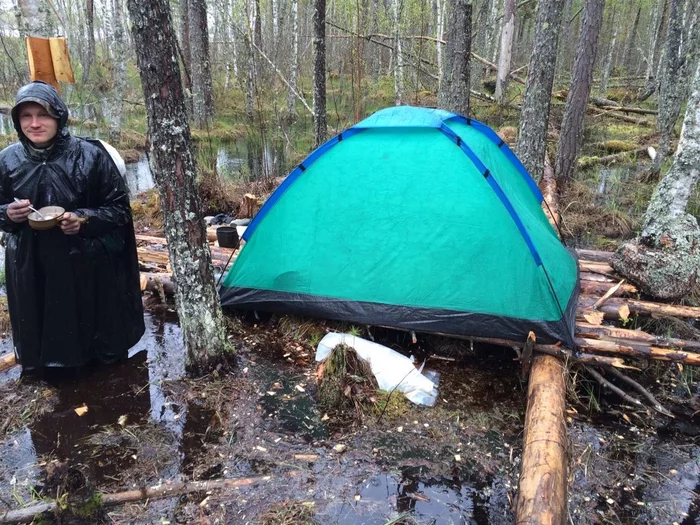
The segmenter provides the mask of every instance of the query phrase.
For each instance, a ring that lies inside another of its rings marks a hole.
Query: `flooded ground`
[[[183,378],[182,343],[174,314],[160,309],[147,315],[147,333],[125,363],[94,369],[86,378],[56,377],[40,381],[20,377],[16,368],[0,377],[0,393],[4,399],[0,440],[0,510],[28,504],[66,489],[66,479],[78,472],[88,484],[106,493],[156,484],[164,480],[200,480],[260,476],[260,480],[251,487],[185,495],[164,500],[107,508],[102,514],[71,523],[155,523],[512,524],[519,471],[526,385],[519,379],[519,365],[510,349],[463,344],[420,336],[416,346],[402,333],[374,330],[376,341],[412,353],[440,375],[438,404],[431,408],[403,404],[383,414],[367,413],[362,422],[348,425],[324,414],[317,406],[313,343],[332,325],[288,318],[261,321],[232,318],[230,333],[239,355],[237,367],[227,376],[190,380]],[[599,395],[570,406],[570,523],[697,523],[700,478],[699,428],[691,420],[681,422],[651,417]],[[693,379],[677,384],[679,397],[689,401],[698,393]],[[585,412],[586,403],[600,403],[601,411]],[[595,386],[579,388],[593,395]],[[439,351],[443,358],[429,357]]]

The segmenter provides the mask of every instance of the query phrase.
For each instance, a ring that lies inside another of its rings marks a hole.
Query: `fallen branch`
[[[497,71],[498,67],[494,64],[486,59],[478,55],[471,51],[471,56],[479,62],[487,66],[492,70]],[[527,80],[511,72],[508,76],[517,82],[525,85]]]
[[[166,498],[178,495],[194,492],[205,492],[213,490],[236,488],[260,484],[271,479],[270,475],[263,477],[256,477],[232,479],[222,479],[206,481],[173,482],[140,489],[111,494],[102,494],[101,501],[102,506],[112,506],[132,502]],[[56,512],[60,508],[57,502],[51,501],[15,510],[10,510],[0,516],[0,523],[15,523],[30,522],[38,515],[50,512]],[[292,476],[299,474],[293,471],[286,474]]]
[[[611,110],[623,112],[627,113],[631,113],[647,115],[657,115],[659,111],[649,109],[633,107],[619,106],[611,106],[606,105],[602,106],[597,106],[604,110]]]
[[[647,151],[649,147],[641,147],[631,150],[599,157],[587,157],[579,159],[578,164],[578,168],[586,168],[598,165],[608,165],[617,161],[624,160],[628,155],[642,153]]]
[[[616,286],[614,283],[589,280],[580,278],[580,290],[582,295],[593,295],[598,296],[606,293]],[[636,294],[638,291],[636,286],[625,283],[617,288],[613,293],[618,296],[628,296]]]
[[[624,284],[625,280],[623,279],[618,283],[614,286],[609,289],[602,297],[595,302],[593,306],[593,310],[597,310],[600,307],[604,305],[607,300],[617,292],[620,287]]]
[[[652,404],[652,408],[663,415],[673,418],[676,418],[671,412],[658,402],[658,400],[649,391],[636,381],[612,367],[608,367],[605,369],[614,375],[631,386],[641,394]]]
[[[15,366],[16,362],[14,352],[5,355],[0,358],[0,372],[6,370]]]
[[[599,308],[605,315],[605,319],[620,320],[619,309],[623,306],[627,306],[631,314],[635,314],[647,316],[659,315],[663,316],[695,319],[700,318],[700,308],[687,306],[650,302],[632,299],[610,298],[606,304]],[[596,299],[589,296],[580,296],[578,305],[580,310],[584,310],[591,309]]]
[[[606,379],[599,373],[588,366],[584,366],[585,370],[599,382],[603,387],[612,391],[629,403],[638,407],[644,407],[645,405],[638,399],[631,396],[610,382]]]
[[[575,342],[580,350],[593,353],[600,353],[627,356],[638,358],[675,362],[692,365],[700,365],[700,354],[676,349],[656,347],[644,342],[620,341],[613,341],[576,337]]]
[[[596,107],[597,106],[589,105],[588,110],[599,116],[606,116],[611,118],[640,126],[647,127],[651,127],[654,125],[649,120],[643,119],[638,119],[610,111],[605,111]]]
[[[596,262],[609,263],[612,258],[614,252],[603,251],[599,250],[580,249],[576,249],[576,252],[580,258],[586,260]]]
[[[576,322],[576,336],[588,339],[597,339],[609,341],[616,341],[624,344],[626,342],[639,342],[648,344],[650,346],[700,352],[700,341],[694,341],[656,336],[640,330],[632,330],[611,326],[597,325],[581,322]]]

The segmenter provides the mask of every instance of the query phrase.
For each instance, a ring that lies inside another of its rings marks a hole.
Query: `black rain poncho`
[[[145,331],[134,231],[126,183],[107,153],[91,142],[71,136],[67,129],[68,109],[53,86],[34,81],[18,91],[12,116],[20,141],[0,151],[0,228],[6,232],[6,277],[8,301],[16,357],[25,370],[45,366],[82,366],[95,359],[107,363],[126,357],[129,348],[137,343]],[[44,231],[33,231],[27,222],[15,223],[7,217],[7,206],[14,198],[28,199],[35,208],[55,205],[88,217],[77,235],[65,235],[59,227]],[[50,148],[35,150],[21,131],[17,112],[19,104],[29,101],[47,105],[58,118],[58,134]]]

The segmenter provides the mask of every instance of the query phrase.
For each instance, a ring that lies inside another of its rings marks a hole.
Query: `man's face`
[[[25,136],[38,148],[42,148],[48,146],[57,135],[58,127],[58,121],[50,115],[44,107],[37,103],[31,102],[26,102],[21,104],[18,110],[20,126]]]

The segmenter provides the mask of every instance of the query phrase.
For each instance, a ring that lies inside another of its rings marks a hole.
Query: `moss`
[[[72,505],[71,510],[73,514],[82,518],[93,518],[99,515],[102,509],[103,498],[101,493],[95,493],[92,497],[81,503]]]
[[[372,407],[372,411],[377,417],[381,416],[383,420],[391,421],[406,416],[413,408],[411,402],[399,391],[390,392],[384,391],[378,391],[376,395],[377,403]]]
[[[638,143],[616,139],[612,139],[614,140],[609,140],[592,144],[591,147],[604,151],[608,153],[617,153],[629,151],[636,149],[638,147]]]

